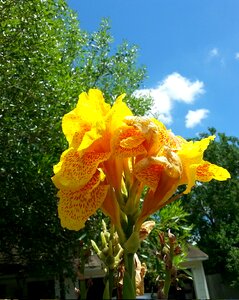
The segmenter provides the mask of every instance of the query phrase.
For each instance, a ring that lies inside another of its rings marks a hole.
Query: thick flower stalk
[[[64,116],[62,122],[63,131],[69,144],[68,149],[61,154],[60,162],[54,166],[54,175],[52,179],[55,185],[59,190],[58,194],[59,200],[58,211],[62,226],[72,230],[80,230],[90,216],[100,209],[109,216],[117,231],[121,245],[125,254],[125,279],[123,293],[123,298],[135,298],[134,271],[133,257],[140,244],[139,232],[142,225],[147,218],[156,211],[174,199],[178,187],[182,185],[186,186],[184,193],[189,193],[196,181],[208,182],[212,179],[225,180],[231,176],[227,170],[203,160],[203,154],[209,144],[215,137],[211,136],[200,141],[190,143],[181,137],[176,136],[159,121],[153,118],[140,117],[134,116],[131,111],[123,101],[125,94],[118,97],[112,107],[105,102],[102,92],[96,89],[92,89],[87,93],[80,94],[76,108]],[[145,195],[141,205],[142,191]]]
[[[105,278],[105,287],[103,297],[103,299],[111,299],[114,285],[114,274],[120,263],[123,254],[123,250],[119,243],[118,235],[114,230],[114,225],[108,230],[105,222],[102,219],[102,223],[101,240],[101,247],[99,248],[95,241],[91,240],[92,247],[105,266],[106,275]]]

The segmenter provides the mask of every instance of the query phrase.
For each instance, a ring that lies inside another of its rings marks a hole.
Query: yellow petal
[[[182,177],[180,181],[180,185],[186,184],[186,191],[185,189],[184,194],[188,194],[191,190],[194,185],[195,185],[196,177],[196,170],[198,165],[196,164],[192,164],[187,167],[187,169],[184,169],[184,171],[182,175]]]
[[[101,162],[106,160],[110,157],[110,153],[90,152],[79,152],[72,148],[70,148],[62,154],[61,160],[59,164],[54,168],[55,174],[52,179],[57,188],[61,188],[75,190],[80,188],[86,184],[92,177],[95,173],[98,166]]]
[[[126,94],[122,94],[122,95],[118,97],[110,110],[106,116],[105,119],[106,124],[108,131],[113,133],[117,128],[123,125],[123,122],[126,116],[131,116],[132,114],[131,110],[128,107],[122,100],[124,99],[125,95]]]
[[[64,115],[64,116],[62,120],[62,128],[63,132],[65,135],[70,147],[78,148],[83,138],[85,133],[90,130],[91,126],[90,123],[84,120],[77,114],[77,110],[75,109],[70,112]]]
[[[183,170],[180,182],[180,184],[187,184],[187,188],[184,193],[189,193],[191,189],[195,184],[196,178],[196,171],[198,166],[203,163],[203,156],[204,152],[207,148],[211,140],[212,140],[216,137],[214,136],[210,136],[206,138],[199,141],[194,142],[192,141],[188,142],[182,139],[181,140],[181,148],[177,153],[181,160],[182,164]]]
[[[133,173],[139,181],[143,183],[149,187],[154,191],[155,191],[161,179],[162,172],[166,172],[171,178],[180,178],[182,170],[181,169],[181,163],[177,155],[173,152],[168,151],[167,156],[152,157],[148,157],[141,160],[135,165]]]
[[[215,136],[209,136],[209,137],[202,139],[203,140],[192,142],[194,141],[188,141],[190,142],[185,141],[185,142],[181,144],[181,148],[177,153],[180,157],[187,165],[200,163],[202,161],[204,152],[207,148],[211,140],[214,140]]]
[[[91,215],[95,213],[97,209],[101,207],[102,204],[105,199],[109,187],[108,185],[100,184],[95,188],[87,192],[83,189],[77,191],[67,190],[61,190],[57,193],[60,198],[58,207],[59,219],[60,217],[62,227],[72,230],[79,230],[84,227],[85,223]]]
[[[135,129],[135,132],[139,132],[143,137],[144,139],[143,146],[144,146],[146,150],[148,155],[150,155],[155,156],[163,147],[164,146],[167,139],[168,135],[166,128],[161,122],[153,118],[139,117],[135,116],[125,117],[125,122],[128,126],[132,127],[132,125]]]
[[[143,143],[145,140],[141,132],[134,127],[132,126],[122,126],[116,130],[111,140],[112,148],[113,155],[117,157],[130,157],[145,154],[147,153],[145,147],[144,148]]]
[[[203,164],[199,165],[196,169],[196,180],[203,182],[207,182],[213,179],[215,179],[221,181],[227,180],[227,179],[231,177],[228,171],[225,169],[214,164],[208,163],[210,162],[204,162]]]
[[[156,190],[155,191],[151,190],[148,191],[144,200],[142,210],[140,215],[137,221],[136,228],[140,228],[142,224],[148,217],[149,216],[157,211],[164,206],[167,202],[173,195],[176,191],[179,184],[179,177],[177,178],[173,178],[169,176],[169,175],[165,172],[161,174],[161,178],[158,185]]]
[[[81,150],[87,147],[87,145],[91,143],[92,139],[89,138],[93,136],[93,141],[104,127],[103,119],[110,109],[110,105],[104,102],[104,98],[102,92],[96,89],[92,89],[87,93],[80,93],[79,100],[75,109],[68,113],[63,117],[62,124],[63,132],[66,137],[70,147],[78,148],[83,138],[85,133],[86,133],[94,128],[97,128],[97,134],[92,132],[88,138],[88,140],[84,141],[84,146],[81,146]]]
[[[78,102],[76,108],[80,116],[89,122],[93,124],[98,120],[105,116],[109,112],[110,108],[110,105],[106,103],[104,99],[103,94],[100,90],[96,89],[90,89],[87,95],[85,92],[80,94]]]
[[[97,122],[95,122],[94,127],[92,126],[90,130],[85,133],[82,139],[82,141],[78,148],[78,150],[82,150],[86,149],[91,146],[94,142],[102,138],[105,134],[106,128],[104,120],[100,120]]]

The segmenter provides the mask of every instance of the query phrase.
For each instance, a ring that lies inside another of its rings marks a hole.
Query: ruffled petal
[[[54,169],[55,174],[52,179],[57,188],[76,190],[80,188],[86,184],[92,177],[95,173],[98,166],[101,162],[106,160],[110,157],[110,153],[100,152],[79,152],[72,148],[64,152],[62,155],[60,163],[57,164]]]
[[[125,94],[120,95],[122,96],[117,97],[117,98],[113,105],[108,113],[105,118],[106,128],[107,126],[107,131],[114,133],[115,130],[123,125],[123,122],[126,116],[131,116],[132,114],[131,110],[128,107],[125,102],[121,101],[124,99],[125,95]]]
[[[111,142],[112,152],[115,157],[132,157],[134,156],[146,154],[147,152],[144,146],[143,145],[143,141],[144,143],[145,139],[141,132],[134,127],[132,126],[123,126],[116,130],[115,133],[112,138]]]
[[[110,110],[110,105],[104,102],[104,98],[102,92],[96,89],[92,89],[87,93],[81,93],[76,108],[70,112],[64,115],[62,122],[62,128],[70,147],[78,148],[84,138],[83,144],[81,145],[81,149],[85,148],[93,142],[96,138],[100,137],[102,132],[106,128],[103,120],[105,116]],[[87,134],[90,130],[92,132]]]
[[[161,176],[163,172],[167,173],[170,177],[175,178],[180,178],[182,170],[181,163],[177,155],[173,152],[168,151],[167,156],[151,157],[147,157],[141,160],[135,165],[133,173],[139,181],[146,185],[151,189],[155,191],[158,186],[160,179],[161,181]]]
[[[62,227],[72,230],[79,230],[84,227],[85,223],[91,215],[95,213],[98,208],[100,208],[107,194],[109,186],[101,184],[94,189],[87,193],[85,190],[74,191],[70,190],[61,190],[57,193],[60,199],[58,206],[58,212]]]
[[[154,156],[164,147],[165,143],[168,138],[168,133],[165,126],[159,121],[153,118],[140,117],[134,116],[130,116],[125,118],[125,123],[129,126],[134,127],[136,131],[140,132],[144,139],[143,144],[143,145],[146,150],[148,155]]]
[[[204,152],[207,148],[211,140],[214,140],[215,136],[210,136],[206,138],[199,141],[194,142],[192,141],[188,142],[182,139],[181,140],[181,148],[177,153],[181,160],[183,168],[182,177],[181,175],[180,185],[184,184],[188,185],[184,193],[189,193],[191,189],[195,184],[196,178],[196,173],[197,167],[203,163],[203,156]]]
[[[96,89],[89,89],[88,94],[84,92],[79,95],[79,99],[76,108],[77,111],[80,116],[89,122],[93,124],[98,120],[106,116],[107,114],[110,110],[110,105],[106,103],[104,99],[103,94],[100,90]]]
[[[62,120],[62,128],[63,132],[65,135],[70,147],[78,148],[80,144],[81,143],[85,133],[90,130],[91,126],[89,122],[82,120],[81,116],[78,115],[76,109],[75,109],[65,115],[64,116]]]
[[[205,161],[205,162],[200,165],[196,168],[196,180],[203,182],[207,182],[213,179],[215,179],[221,181],[227,180],[227,179],[231,177],[229,172],[225,169],[216,165]]]

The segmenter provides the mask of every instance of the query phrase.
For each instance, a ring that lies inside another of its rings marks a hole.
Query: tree
[[[5,257],[12,261],[17,252],[17,260],[27,265],[27,272],[38,271],[58,273],[64,270],[69,270],[70,264],[84,232],[71,232],[61,228],[57,216],[57,205],[56,190],[51,182],[52,166],[58,161],[60,153],[66,148],[66,142],[61,133],[61,117],[75,105],[79,93],[94,87],[101,88],[107,97],[125,92],[128,94],[126,100],[134,111],[143,115],[151,103],[149,99],[136,100],[132,95],[133,91],[139,87],[145,76],[145,68],[136,66],[137,48],[124,43],[116,50],[112,49],[112,38],[110,34],[110,28],[106,20],[102,21],[99,30],[92,34],[80,30],[76,15],[70,10],[64,0],[24,1],[5,0],[0,2],[0,15],[2,31],[0,38],[0,57],[1,73],[0,82],[1,98],[0,121],[0,155],[2,163],[0,171],[0,186],[1,190],[0,213],[0,251]],[[87,229],[88,237],[95,239],[94,217]]]
[[[183,205],[190,216],[188,220],[194,224],[193,235],[200,248],[209,255],[209,259],[205,266],[208,273],[222,273],[225,279],[229,279],[231,283],[239,283],[239,266],[238,262],[239,248],[239,204],[238,200],[239,188],[238,175],[239,177],[239,140],[237,137],[227,136],[222,133],[216,133],[215,128],[209,128],[209,134],[215,134],[219,137],[210,144],[205,154],[205,159],[228,169],[232,178],[224,182],[213,181],[209,183],[198,184],[189,195],[184,196]],[[204,133],[200,136],[208,136],[208,133]]]

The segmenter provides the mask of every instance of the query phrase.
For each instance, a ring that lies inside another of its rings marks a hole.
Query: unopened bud
[[[175,235],[171,233],[170,228],[168,231],[169,242],[172,244],[175,243],[176,239]]]
[[[103,232],[100,233],[102,243],[102,247],[106,247],[107,243],[105,236]]]
[[[97,255],[99,255],[101,251],[100,250],[95,242],[96,241],[91,240],[91,242],[92,246],[95,251]]]
[[[174,254],[177,255],[178,255],[182,253],[182,250],[180,246],[178,245],[177,245],[174,250]]]
[[[162,232],[158,234],[159,236],[160,244],[162,245],[166,244],[165,243],[164,233]]]
[[[106,256],[108,256],[109,252],[109,248],[108,247],[104,247],[106,248],[103,248],[102,253]]]

